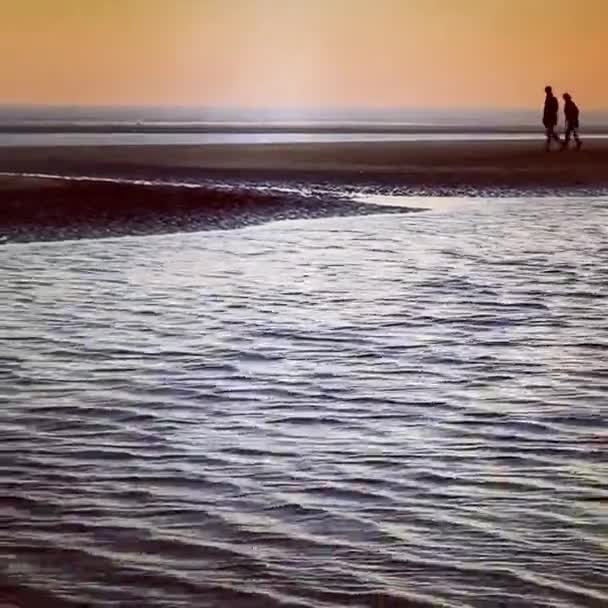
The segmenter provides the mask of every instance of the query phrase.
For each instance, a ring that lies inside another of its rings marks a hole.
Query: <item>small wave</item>
[[[606,448],[605,281],[605,235],[608,207],[575,200],[529,201],[521,204],[476,202],[457,212],[393,216],[373,213],[375,217],[262,227],[256,230],[3,248],[0,311],[3,321],[0,363],[0,561],[0,598],[23,608],[215,606],[346,608],[350,606],[562,606],[591,607],[607,605],[608,573],[605,556]],[[245,191],[221,199],[254,206],[252,215],[297,204],[312,215],[329,200]],[[109,193],[140,186],[95,183]],[[145,188],[178,198],[183,189]],[[569,292],[605,296],[570,298]],[[92,184],[76,184],[80,197]]]

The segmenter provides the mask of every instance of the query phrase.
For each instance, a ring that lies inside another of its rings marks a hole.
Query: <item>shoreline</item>
[[[479,135],[521,135],[539,136],[539,126],[530,123],[496,124],[481,123],[445,124],[419,124],[384,122],[368,122],[364,121],[336,123],[329,122],[309,123],[294,122],[276,123],[230,123],[212,122],[208,123],[168,122],[98,122],[85,120],[73,123],[62,121],[0,122],[0,134],[124,134],[291,134],[325,134],[329,135],[352,134],[440,135],[452,135],[467,134],[472,136]],[[608,137],[608,126],[596,121],[585,124],[587,133],[600,137]]]
[[[504,197],[549,196],[608,196],[608,142],[589,141],[582,151],[544,153],[542,139],[537,142],[441,142],[180,146],[72,146],[52,148],[0,148],[0,217],[0,243],[96,238],[237,228],[279,220],[410,212],[416,209],[373,205],[356,200],[357,195]]]

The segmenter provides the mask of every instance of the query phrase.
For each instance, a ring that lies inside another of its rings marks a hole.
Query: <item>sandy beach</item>
[[[272,145],[121,146],[0,147],[0,171],[68,173],[97,175],[112,174],[146,175],[150,177],[166,175],[223,175],[234,178],[319,179],[343,182],[364,181],[418,186],[424,188],[459,186],[509,188],[547,188],[574,187],[603,188],[608,186],[608,140],[598,139],[586,141],[582,151],[544,153],[544,141],[539,137],[538,141],[447,141],[424,142],[289,144]]]
[[[350,143],[269,145],[14,147],[0,147],[0,196],[2,200],[0,235],[3,242],[113,236],[242,227],[275,220],[364,214],[381,212],[402,213],[408,209],[381,208],[351,200],[350,195],[358,193],[447,196],[600,195],[608,192],[608,140],[590,140],[580,152],[572,150],[546,154],[541,141],[471,142]],[[94,178],[89,181],[68,181],[31,177],[37,174]],[[97,182],[95,178],[117,178],[128,181],[147,180],[153,184]],[[182,183],[197,184],[197,188],[178,188]]]

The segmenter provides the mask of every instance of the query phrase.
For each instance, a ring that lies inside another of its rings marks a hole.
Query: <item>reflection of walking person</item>
[[[546,144],[546,150],[549,151],[551,146],[552,141],[556,141],[559,145],[561,143],[560,139],[555,130],[558,122],[558,118],[559,104],[557,99],[553,94],[552,87],[548,86],[545,89],[546,96],[543,115],[543,124],[546,130],[546,135],[547,139]]]
[[[579,110],[569,94],[565,93],[563,97],[565,101],[564,110],[566,128],[565,139],[562,145],[564,149],[567,148],[569,144],[571,136],[573,136],[577,149],[581,149],[582,143],[578,135],[579,121]]]

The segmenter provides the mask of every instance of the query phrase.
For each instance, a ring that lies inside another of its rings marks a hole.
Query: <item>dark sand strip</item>
[[[551,191],[556,194],[562,188],[605,192],[608,188],[608,140],[589,140],[582,151],[569,151],[546,154],[540,137],[538,141],[512,141],[494,142],[482,141],[300,144],[260,145],[150,146],[93,146],[0,148],[0,171],[39,172],[102,175],[128,175],[152,178],[174,177],[181,178],[270,181],[322,182],[340,184],[388,186],[419,189],[430,194],[442,189],[451,189],[451,194],[482,189],[487,193],[501,190],[518,191]]]
[[[296,197],[278,193],[263,193],[245,189],[228,191],[205,187],[196,189],[165,186],[150,186],[87,181],[66,181],[26,178],[0,178],[0,243],[97,238],[240,228],[280,220],[314,218],[408,212],[413,210],[371,205],[358,201],[342,200],[332,197]]]

